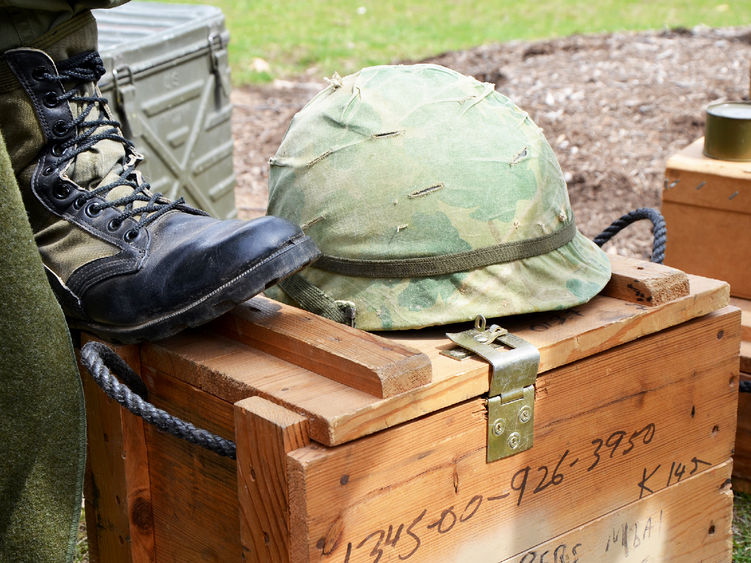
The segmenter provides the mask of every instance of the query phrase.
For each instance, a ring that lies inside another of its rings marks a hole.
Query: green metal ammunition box
[[[220,218],[236,216],[234,197],[235,177],[233,173],[229,68],[227,58],[229,36],[221,10],[212,6],[196,5],[174,5],[140,2],[132,2],[113,9],[94,10],[99,32],[99,50],[107,71],[98,84],[122,125],[125,134],[145,157],[142,170],[155,192],[160,192],[173,199],[182,196],[187,202]]]

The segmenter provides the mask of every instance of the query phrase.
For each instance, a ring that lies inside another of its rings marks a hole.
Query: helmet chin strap
[[[298,273],[277,283],[279,287],[302,308],[316,314],[345,325],[355,327],[356,313],[355,304],[349,301],[335,300],[318,287],[309,282]]]

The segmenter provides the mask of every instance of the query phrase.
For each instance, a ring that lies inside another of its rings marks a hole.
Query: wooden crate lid
[[[488,392],[490,365],[474,357],[459,362],[439,353],[453,346],[444,333],[469,328],[469,324],[378,336],[340,325],[306,312],[262,298],[257,298],[202,329],[185,332],[168,340],[141,346],[141,371],[145,378],[168,374],[231,403],[257,394],[309,418],[311,438],[326,445],[335,445],[387,428]],[[613,278],[604,292],[585,305],[568,310],[500,319],[501,325],[535,345],[541,352],[541,373],[724,307],[730,297],[727,283],[689,275],[665,266],[613,257]]]
[[[751,162],[736,162],[713,159],[703,155],[703,136],[678,153],[669,158],[666,165],[665,184],[662,194],[663,201],[689,204],[698,206],[731,211],[739,213],[751,213]]]

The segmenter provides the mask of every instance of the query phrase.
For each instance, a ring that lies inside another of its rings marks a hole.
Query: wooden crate
[[[613,282],[590,303],[570,310],[504,319],[503,326],[534,344],[541,352],[534,407],[534,444],[530,450],[487,464],[486,459],[488,364],[474,356],[461,361],[439,354],[453,345],[439,328],[377,337],[262,298],[256,298],[211,325],[159,342],[118,349],[145,380],[152,403],[237,442],[237,463],[152,429],[110,401],[84,376],[89,428],[89,464],[85,494],[92,561],[514,561],[519,562],[566,561],[681,560],[731,561],[731,454],[735,440],[741,312],[728,304],[728,284],[641,262],[615,259]]]
[[[689,272],[725,280],[731,284],[732,304],[743,310],[743,341],[741,345],[741,378],[751,380],[751,301],[751,271],[748,266],[751,255],[751,162],[732,162],[708,158],[702,155],[703,143],[702,137],[667,161],[665,187],[662,196],[662,211],[667,223],[668,235],[665,263]],[[751,492],[751,395],[744,393],[739,396],[737,437],[734,457],[733,484],[736,489]]]
[[[731,295],[751,300],[751,270],[748,265],[751,254],[751,162],[731,162],[703,157],[703,137],[682,151],[668,159],[666,170],[665,185],[662,195],[662,210],[668,229],[665,263],[690,273],[728,281],[731,286]]]
[[[751,393],[741,393],[739,397],[738,412],[738,424],[735,447],[733,471],[733,488],[751,494]],[[742,310],[742,339],[740,349],[740,379],[751,382],[751,301],[738,298],[731,298],[730,303]]]

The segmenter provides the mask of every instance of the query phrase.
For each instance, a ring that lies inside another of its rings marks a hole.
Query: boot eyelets
[[[116,231],[121,227],[122,223],[122,221],[118,219],[112,219],[107,225],[107,230],[111,232],[115,232]]]
[[[53,91],[48,91],[43,95],[42,100],[44,105],[49,108],[54,108],[59,104],[59,100],[57,94]]]
[[[79,209],[85,205],[86,201],[86,199],[82,196],[80,196],[74,200],[73,205],[74,209],[78,210]]]
[[[53,156],[58,158],[62,156],[64,154],[65,150],[62,145],[55,143],[57,144],[53,144],[50,151]]]
[[[47,176],[48,176],[54,171],[54,167],[50,166],[45,166],[42,171],[42,175]]]
[[[133,242],[139,235],[140,231],[139,231],[135,229],[131,229],[127,231],[126,231],[123,237],[126,242]]]
[[[41,66],[32,70],[31,74],[32,78],[33,78],[38,81],[42,81],[45,80],[45,77],[47,73],[47,69],[45,67]]]
[[[57,199],[61,200],[66,199],[70,195],[71,191],[70,186],[64,183],[58,183],[53,189],[53,196]]]
[[[97,203],[93,202],[92,202],[85,208],[85,212],[88,217],[92,217],[92,218],[96,216],[100,213],[102,209]]]
[[[52,132],[58,137],[62,137],[68,134],[69,128],[68,124],[62,120],[58,120],[53,124],[52,128]]]

